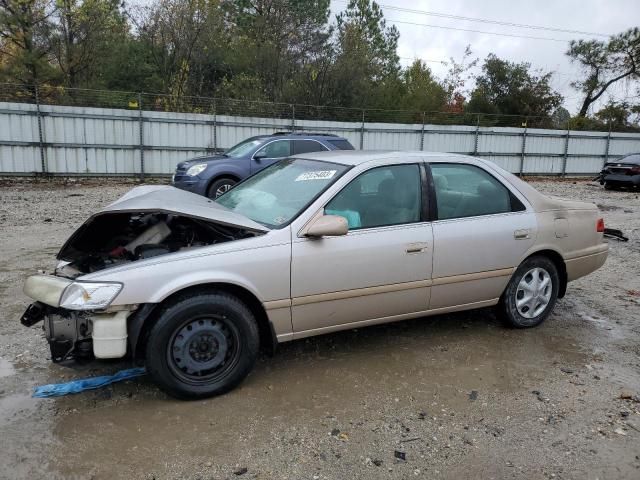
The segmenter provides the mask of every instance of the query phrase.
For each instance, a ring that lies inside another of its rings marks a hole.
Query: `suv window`
[[[264,147],[256,152],[255,157],[270,158],[282,158],[291,155],[290,140],[278,140],[280,141],[275,141],[268,144]]]
[[[333,140],[326,140],[335,147],[340,150],[354,150],[354,147],[347,140],[341,139],[337,139]]]
[[[394,225],[416,222],[420,220],[421,206],[421,195],[420,174],[418,164],[378,167],[363,173],[354,179],[325,206],[325,214],[342,216],[346,218],[350,229],[355,229]]]
[[[431,163],[431,168],[435,187],[438,215],[438,219],[460,218],[501,213],[524,210],[524,205],[512,195],[506,187],[491,175],[479,167],[463,164],[443,164]]]
[[[293,155],[298,154],[312,152],[324,151],[328,150],[325,146],[318,142],[313,140],[293,140]]]

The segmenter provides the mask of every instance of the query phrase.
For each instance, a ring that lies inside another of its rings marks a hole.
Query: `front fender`
[[[197,285],[211,283],[225,283],[237,286],[249,291],[261,302],[288,299],[290,294],[290,244],[283,242],[247,249],[240,249],[216,253],[205,252],[187,257],[149,259],[149,263],[111,272],[104,270],[91,275],[92,280],[117,281],[124,285],[122,290],[111,305],[122,305],[158,303],[177,291]]]

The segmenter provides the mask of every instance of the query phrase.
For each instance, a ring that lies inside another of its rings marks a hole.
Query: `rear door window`
[[[320,143],[316,141],[310,140],[293,140],[293,155],[298,154],[329,150]]]
[[[438,214],[438,220],[488,215],[524,210],[524,205],[501,183],[487,172],[476,166],[465,164],[432,163],[431,168],[434,182]]]

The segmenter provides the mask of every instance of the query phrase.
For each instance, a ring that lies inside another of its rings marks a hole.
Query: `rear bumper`
[[[640,174],[636,175],[614,174],[601,174],[601,181],[602,183],[606,182],[620,184],[626,184],[631,185],[640,186]]]
[[[604,264],[608,255],[608,244],[603,243],[592,253],[586,255],[565,260],[568,281],[572,281],[589,274],[598,269]]]

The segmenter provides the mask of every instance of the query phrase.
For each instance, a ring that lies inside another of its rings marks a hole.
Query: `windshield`
[[[236,158],[244,156],[257,147],[262,144],[263,139],[261,138],[246,140],[236,145],[225,152],[224,153],[225,156],[233,158]]]
[[[337,179],[347,170],[347,166],[333,163],[302,159],[284,159],[264,169],[219,197],[216,202],[257,222],[272,228],[277,228],[287,224],[295,218],[308,204]]]

